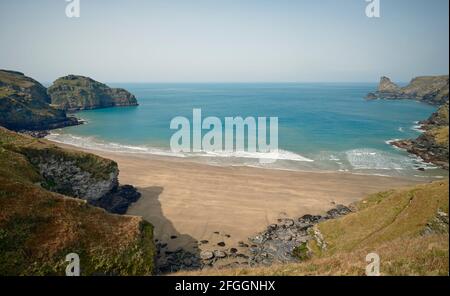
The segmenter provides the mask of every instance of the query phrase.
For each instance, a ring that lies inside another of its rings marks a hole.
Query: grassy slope
[[[140,275],[153,273],[155,249],[153,242],[153,227],[139,217],[111,215],[100,209],[89,206],[86,202],[50,192],[37,185],[42,179],[26,157],[16,148],[26,144],[27,148],[48,149],[48,153],[53,153],[55,148],[43,142],[0,129],[0,275],[63,275],[66,267],[65,256],[69,253],[74,252],[80,254],[82,275],[101,274]],[[66,153],[66,157],[74,156],[75,158],[86,157],[91,160],[94,156],[76,154],[62,150],[58,153]],[[99,159],[91,164],[95,165],[103,161]]]
[[[449,243],[448,228],[444,231],[438,229],[432,234],[424,235],[423,232],[429,222],[432,226],[438,211],[448,213],[448,181],[430,183],[412,188],[375,194],[354,205],[356,212],[336,220],[332,220],[321,223],[317,226],[321,233],[327,245],[326,249],[319,248],[315,241],[310,242],[310,246],[314,253],[311,259],[299,264],[289,264],[264,268],[252,268],[213,270],[204,271],[187,274],[194,275],[364,275],[366,263],[365,256],[372,251],[379,254],[381,258],[381,274],[386,275],[448,275],[449,261]]]

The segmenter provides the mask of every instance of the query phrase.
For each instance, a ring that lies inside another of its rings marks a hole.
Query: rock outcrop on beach
[[[380,275],[448,275],[449,245],[449,198],[449,181],[439,181],[406,188],[373,194],[347,207],[339,206],[322,216],[306,215],[297,219],[283,219],[277,224],[270,225],[268,229],[249,240],[250,248],[256,254],[251,256],[250,260],[259,264],[231,265],[222,269],[213,268],[196,271],[182,272],[177,275],[188,275],[231,276],[244,275],[267,276],[344,275],[365,275],[367,264],[365,259],[368,254],[374,253],[380,256]],[[213,257],[210,251],[205,258],[209,260]],[[281,261],[285,264],[271,264]],[[233,258],[233,254],[226,256]]]
[[[369,99],[389,99],[393,100],[398,99],[411,99],[421,101],[435,105],[440,105],[448,102],[449,96],[449,75],[443,75],[441,76],[423,76],[414,78],[406,87],[400,87],[394,83],[387,77],[382,77],[377,91],[373,93],[369,93],[366,98]]]
[[[77,119],[71,117],[67,117],[65,111],[53,108],[50,104],[51,100],[47,93],[46,88],[33,79],[24,75],[23,73],[5,70],[0,70],[0,125],[12,130],[26,130],[37,131],[64,127],[79,124]]]
[[[0,127],[0,275],[64,275],[67,264],[64,257],[70,253],[77,253],[80,257],[82,275],[149,275],[155,272],[154,260],[156,249],[153,240],[153,226],[140,217],[112,215],[99,208],[88,204],[120,193],[122,187],[117,187],[117,163],[91,154],[63,149],[55,146],[46,141],[19,134]],[[135,189],[130,187],[127,192],[127,196]]]
[[[416,139],[412,140],[401,140],[390,143],[393,145],[406,150],[410,153],[412,153],[420,157],[427,162],[429,162],[447,170],[449,169],[449,104],[448,102],[440,107],[438,111],[431,115],[429,119],[420,123],[424,131],[423,134]]]
[[[119,88],[111,88],[104,84],[87,77],[75,75],[69,75],[58,79],[48,89],[48,94],[51,98],[51,103],[55,106],[60,109],[71,111],[111,107],[132,106],[137,106],[138,104],[134,95],[123,89]]]

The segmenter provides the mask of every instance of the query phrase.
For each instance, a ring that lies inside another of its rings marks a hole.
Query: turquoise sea
[[[388,140],[418,137],[417,122],[426,118],[437,109],[432,106],[410,100],[394,101],[381,100],[365,101],[364,96],[378,86],[374,83],[341,84],[329,83],[256,83],[216,84],[212,83],[198,84],[167,83],[161,84],[111,84],[111,86],[125,88],[137,96],[140,105],[136,107],[110,108],[79,112],[75,115],[85,120],[86,124],[55,131],[48,137],[52,140],[94,149],[182,157],[215,165],[244,165],[276,169],[349,171],[353,173],[426,178],[440,178],[449,174],[445,171],[423,163],[419,159],[389,145]],[[225,117],[267,117],[276,116],[279,121],[279,147],[281,151],[280,159],[273,163],[261,164],[257,155],[220,153],[172,153],[169,147],[170,139],[175,131],[169,128],[171,120],[178,115],[192,118],[193,108],[201,108],[203,118],[208,116]],[[418,171],[419,167],[426,168],[426,172]]]

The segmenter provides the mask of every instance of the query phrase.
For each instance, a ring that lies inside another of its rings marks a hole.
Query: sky
[[[380,0],[381,18],[368,18],[365,13],[367,0],[133,0],[80,0],[80,18],[69,18],[65,15],[67,0],[0,0],[0,68],[20,71],[42,82],[51,82],[61,76],[72,74],[86,75],[103,82],[375,82],[384,74],[396,81],[406,82],[415,76],[426,75],[449,74],[449,0]]]

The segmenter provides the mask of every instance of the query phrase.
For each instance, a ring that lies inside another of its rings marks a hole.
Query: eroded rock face
[[[121,106],[134,106],[138,105],[137,101],[134,95],[123,89],[117,88],[111,88],[104,84],[87,77],[75,75],[69,75],[60,78],[55,81],[52,86],[48,88],[48,94],[51,98],[51,101],[53,105],[60,109],[72,111]]]
[[[116,165],[106,177],[107,178],[97,178],[93,176],[93,174],[81,168],[77,164],[75,160],[71,160],[51,155],[46,156],[44,155],[39,157],[33,157],[29,160],[38,168],[40,173],[47,182],[43,186],[52,191],[89,201],[95,201],[101,198],[117,188],[118,184],[118,177],[119,171]]]
[[[449,75],[444,75],[442,76],[430,76],[416,77],[405,87],[399,87],[387,77],[382,77],[377,91],[367,95],[366,99],[410,99],[422,101],[434,105],[440,105],[448,102],[449,94]]]
[[[13,71],[4,70],[0,70],[0,125],[14,131],[25,130],[29,130],[33,131],[59,128],[79,124],[78,119],[71,117],[67,117],[65,112],[51,107],[49,104],[51,100],[47,93],[46,88],[32,78],[26,76],[22,73]]]

